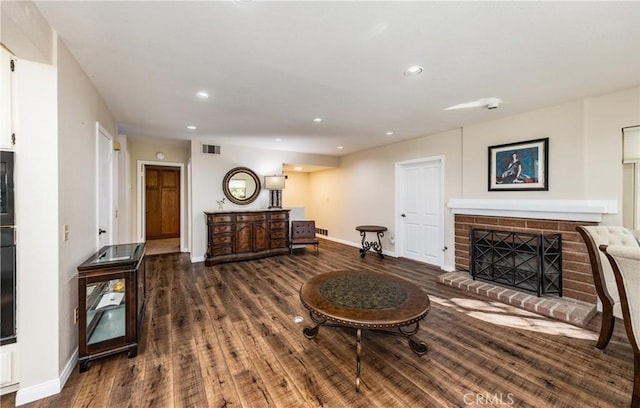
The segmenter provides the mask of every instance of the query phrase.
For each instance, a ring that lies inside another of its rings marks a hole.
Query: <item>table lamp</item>
[[[282,208],[282,191],[285,187],[285,176],[279,176],[275,175],[273,176],[265,176],[265,189],[270,190],[269,209],[274,208]]]

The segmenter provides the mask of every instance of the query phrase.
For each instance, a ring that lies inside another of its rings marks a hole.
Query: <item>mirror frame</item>
[[[223,180],[222,184],[223,192],[227,199],[233,203],[240,205],[246,205],[254,202],[257,198],[261,190],[261,185],[260,180],[255,172],[248,168],[244,167],[236,167],[227,172]],[[255,182],[256,188],[253,194],[245,199],[241,200],[233,196],[229,188],[229,182],[233,177],[239,173],[245,173],[249,175],[253,180]]]

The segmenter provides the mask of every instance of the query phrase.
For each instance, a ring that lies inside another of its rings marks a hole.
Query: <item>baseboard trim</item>
[[[193,257],[192,255],[191,259],[191,263],[203,262],[205,261],[205,257],[203,256]]]
[[[44,398],[54,395],[60,392],[60,379],[54,379],[29,387],[19,389],[16,394],[16,398],[15,402],[16,406],[19,406]]]
[[[60,390],[62,390],[76,366],[78,362],[79,356],[79,350],[77,347],[69,360],[65,366],[62,372],[60,379]]]
[[[357,248],[362,248],[362,243],[360,242],[354,242],[328,236],[316,235],[316,237],[327,240],[339,243]],[[383,250],[383,255],[388,256],[396,258],[396,253],[395,251]],[[375,254],[375,252],[374,252],[370,252],[368,253]]]
[[[78,361],[78,350],[77,347],[70,359],[65,366],[59,378],[51,380],[28,387],[18,389],[15,402],[16,406],[22,405],[41,399],[60,393],[70,376]]]

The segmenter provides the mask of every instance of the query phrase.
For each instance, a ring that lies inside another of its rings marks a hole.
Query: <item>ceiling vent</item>
[[[204,154],[220,154],[221,152],[221,147],[217,145],[203,144],[202,145],[202,151],[200,151]]]

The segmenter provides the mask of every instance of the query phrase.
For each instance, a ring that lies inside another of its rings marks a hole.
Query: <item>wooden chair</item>
[[[623,316],[626,332],[634,354],[634,377],[633,390],[630,408],[640,408],[640,247],[636,248],[624,246],[608,245],[600,246],[601,251],[605,253],[611,265],[615,278],[620,299]]]
[[[620,301],[612,268],[604,253],[598,250],[600,245],[617,245],[640,248],[640,245],[630,231],[621,226],[580,226],[576,228],[582,237],[586,245],[590,261],[595,288],[602,305],[602,321],[599,338],[596,344],[597,349],[604,350],[612,336],[616,317],[623,319],[621,310]]]
[[[315,231],[315,221],[291,221],[291,236],[289,244],[289,253],[292,254],[294,245],[314,245],[316,257],[318,253],[319,240],[316,238]]]

